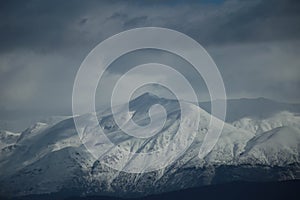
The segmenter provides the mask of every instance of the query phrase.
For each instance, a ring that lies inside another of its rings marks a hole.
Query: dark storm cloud
[[[300,35],[300,2],[295,0],[251,1],[216,1],[220,3],[216,3],[209,4],[208,1],[197,1],[172,3],[172,1],[154,1],[150,2],[140,1],[50,1],[32,1],[8,1],[2,2],[0,9],[0,35],[1,51],[5,51],[16,48],[30,48],[42,51],[53,50],[90,43],[101,40],[108,36],[105,32],[110,32],[110,30],[102,30],[97,27],[82,27],[90,23],[94,26],[101,26],[105,23],[110,23],[111,26],[119,26],[118,31],[141,26],[162,26],[172,28],[186,33],[206,45],[239,42],[255,42],[263,40],[284,40],[299,39]],[[95,37],[87,39],[84,32],[88,32],[98,34],[98,38]],[[102,38],[98,39],[102,31]]]
[[[148,16],[147,18],[147,16],[139,16],[141,17],[136,17],[129,20],[124,23],[124,26],[127,27],[136,27],[143,26],[143,23],[144,25],[147,21]]]
[[[194,9],[189,10],[181,17],[177,17],[177,23],[173,24],[168,24],[171,28],[175,28],[184,31],[194,38],[206,45],[214,44],[218,45],[234,43],[247,42],[275,41],[282,40],[291,40],[300,38],[300,5],[299,1],[290,0],[284,1],[279,0],[265,1],[257,1],[227,1],[221,5],[216,6],[216,10],[212,9],[213,6],[195,6]],[[201,13],[204,13],[203,18],[206,20],[193,20],[197,15],[201,15]],[[186,23],[187,20],[190,23]]]
[[[274,0],[270,1],[256,0],[218,0],[186,1],[181,0],[173,1],[91,1],[73,0],[69,1],[51,0],[45,1],[29,0],[27,1],[1,1],[0,11],[0,108],[15,109],[29,109],[31,114],[34,110],[47,113],[65,110],[70,111],[72,88],[75,75],[82,61],[90,50],[100,42],[112,35],[131,28],[147,26],[156,26],[170,28],[183,32],[195,39],[206,48],[216,62],[222,74],[229,97],[255,97],[262,96],[285,101],[300,102],[299,92],[300,68],[299,54],[300,28],[300,0]],[[118,74],[117,70],[112,75]]]
[[[50,3],[50,1],[45,2],[31,1],[7,1],[4,3],[2,3],[0,14],[1,19],[0,26],[0,32],[1,50],[6,51],[17,48],[24,48],[28,49],[37,47],[37,45],[40,49],[44,49],[50,48],[54,46],[59,46],[60,42],[63,37],[63,30],[67,28],[65,25],[69,19],[71,14],[66,15],[62,16],[66,9],[64,5],[56,4],[60,6],[55,6],[55,3]],[[73,9],[68,9],[71,11]]]
[[[250,42],[266,41],[291,40],[300,38],[300,1],[290,0],[285,1],[277,0],[272,1],[262,1],[256,5],[249,8],[249,7],[242,9],[237,10],[235,13],[227,15],[224,19],[224,22],[218,27],[220,32],[212,34],[212,37],[216,39],[216,42],[228,41],[243,42],[243,41]]]

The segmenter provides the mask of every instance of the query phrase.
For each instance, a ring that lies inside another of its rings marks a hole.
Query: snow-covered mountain
[[[287,111],[283,111],[275,114],[273,116],[261,119],[253,117],[245,117],[233,122],[232,123],[233,126],[255,133],[259,134],[280,127],[294,127],[300,129],[300,116],[298,113],[294,113]]]
[[[45,123],[49,125],[53,125],[65,119],[72,117],[72,116],[63,115],[53,116],[39,116],[41,115],[35,116],[30,116],[22,114],[20,115],[22,116],[18,116],[18,112],[14,111],[9,112],[9,111],[4,112],[3,113],[1,109],[0,112],[2,112],[2,118],[0,118],[0,130],[6,130],[10,132],[21,132],[23,131],[33,124],[40,122]],[[6,114],[9,116],[8,119],[3,119]]]
[[[187,103],[191,111],[190,120],[193,120],[193,112],[201,113],[201,117],[198,131],[192,145],[169,166],[156,171],[144,173],[126,173],[112,169],[95,159],[86,149],[80,141],[72,118],[61,121],[53,125],[48,125],[44,123],[39,123],[32,126],[12,139],[4,139],[5,146],[1,146],[0,161],[0,196],[18,196],[61,192],[79,195],[95,195],[138,196],[218,183],[229,182],[238,180],[253,181],[271,181],[300,179],[300,142],[299,115],[289,112],[284,112],[261,121],[242,118],[230,124],[226,122],[222,134],[214,148],[204,159],[199,159],[198,153],[209,126],[211,115],[196,105]],[[141,125],[146,125],[149,121],[147,112],[151,105],[159,103],[167,110],[167,120],[163,129],[157,134],[148,139],[134,138],[121,132],[114,121],[110,111],[98,112],[98,119],[106,134],[117,146],[135,152],[146,152],[154,149],[158,149],[167,144],[173,139],[179,124],[179,119],[181,114],[178,101],[165,99],[146,93],[130,102],[130,109],[134,120]],[[117,160],[126,166],[136,162],[133,158]],[[89,115],[78,116],[83,123],[89,123]],[[114,152],[114,147],[105,153]]]

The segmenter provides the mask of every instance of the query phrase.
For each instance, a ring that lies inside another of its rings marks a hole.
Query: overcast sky
[[[205,47],[216,63],[223,77],[228,97],[233,98],[250,97],[248,98],[265,97],[279,101],[300,103],[300,1],[296,0],[239,0],[159,1],[124,1],[64,1],[56,0],[42,1],[34,0],[32,1],[1,1],[0,12],[0,110],[27,112],[31,113],[56,114],[70,113],[73,82],[77,71],[84,58],[98,43],[111,36],[122,31],[137,27],[154,26],[170,28],[184,33],[193,38]],[[135,57],[130,54],[123,63],[128,65],[135,60],[147,60],[150,55],[162,59],[173,60],[174,66],[181,61],[163,52],[145,52]],[[202,101],[207,99],[205,86],[199,85],[199,94],[203,89]],[[116,68],[109,74],[113,75],[122,73],[121,69]],[[2,117],[6,114],[2,111]]]

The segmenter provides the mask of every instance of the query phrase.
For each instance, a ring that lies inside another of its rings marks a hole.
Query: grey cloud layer
[[[7,1],[1,3],[0,14],[0,108],[38,110],[42,112],[70,111],[72,86],[76,72],[85,56],[93,47],[106,38],[121,31],[136,27],[149,26],[160,26],[180,31],[192,37],[205,47],[215,60],[223,76],[229,97],[254,97],[263,96],[283,101],[299,102],[300,74],[299,48],[300,34],[300,2],[296,0],[279,0],[265,1],[259,0],[247,1],[243,0],[209,1],[172,1],[60,1],[32,1]]]
[[[95,41],[100,41],[113,34],[126,29],[144,26],[162,26],[175,29],[186,33],[206,45],[239,42],[249,42],[299,39],[300,35],[300,4],[298,0],[247,1],[229,0],[219,4],[203,4],[193,1],[179,4],[175,4],[171,1],[167,1],[144,4],[139,1],[31,1],[10,1],[1,7],[0,15],[1,19],[0,26],[1,31],[0,35],[1,49],[5,51],[17,48],[29,48],[36,49],[40,51],[54,50],[88,44],[93,45]]]

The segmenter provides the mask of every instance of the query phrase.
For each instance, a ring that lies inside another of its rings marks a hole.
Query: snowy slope
[[[9,131],[1,130],[0,131],[0,149],[2,149],[8,146],[12,145],[16,142],[20,135],[20,133],[14,133]]]
[[[31,117],[26,115],[16,116],[14,115],[17,115],[15,111],[11,113],[7,111],[1,114],[4,116],[9,116],[8,119],[0,119],[0,129],[5,130],[12,132],[21,132],[23,131],[33,124],[38,123],[38,122],[45,123],[49,125],[53,125],[59,122],[68,118],[70,118],[73,116],[34,116]],[[2,112],[1,109],[0,112]]]
[[[277,113],[270,117],[262,119],[247,117],[240,119],[232,123],[232,125],[238,128],[239,128],[250,131],[250,132],[259,134],[280,127],[288,126],[289,127],[294,127],[300,129],[300,116],[299,114],[286,111],[282,111],[282,112]]]
[[[229,124],[225,124],[221,137],[212,151],[202,161],[198,157],[198,152],[207,131],[211,115],[194,104],[188,104],[190,111],[189,120],[193,121],[193,113],[200,113],[201,118],[198,131],[194,141],[184,154],[178,156],[175,162],[163,169],[147,173],[133,174],[117,171],[110,168],[96,160],[92,156],[81,143],[75,128],[73,119],[66,119],[52,126],[42,123],[37,123],[21,133],[17,140],[1,150],[0,159],[0,194],[16,196],[34,194],[52,193],[66,190],[86,195],[90,194],[128,196],[143,195],[227,181],[244,180],[255,180],[262,181],[300,178],[299,170],[300,132],[298,128],[297,116],[285,113],[285,117],[275,117],[276,126],[267,126],[272,130],[265,132],[250,128],[244,130],[242,126],[237,128]],[[177,101],[164,99],[150,94],[145,94],[130,102],[131,115],[137,124],[144,125],[150,122],[147,112],[150,106],[157,103],[163,105],[167,111],[168,117],[164,127],[161,131],[150,139],[134,138],[123,133],[117,127],[109,110],[98,114],[99,123],[104,129],[108,137],[119,147],[135,152],[146,152],[161,148],[174,139],[179,123],[180,112]],[[138,163],[134,158],[117,158],[113,161],[126,166]],[[78,116],[83,124],[90,122],[90,115]],[[278,125],[279,121],[286,126],[273,129]],[[107,153],[113,152],[117,148],[111,148]],[[154,162],[145,160],[142,164]]]
[[[282,166],[297,162],[298,164],[300,156],[299,153],[300,145],[299,140],[300,142],[300,132],[298,128],[283,126],[284,127],[279,127],[263,133],[259,134],[247,142],[244,153],[242,153],[241,160],[246,160],[249,164],[249,160],[256,164],[260,164],[272,166],[276,165],[277,166]]]

